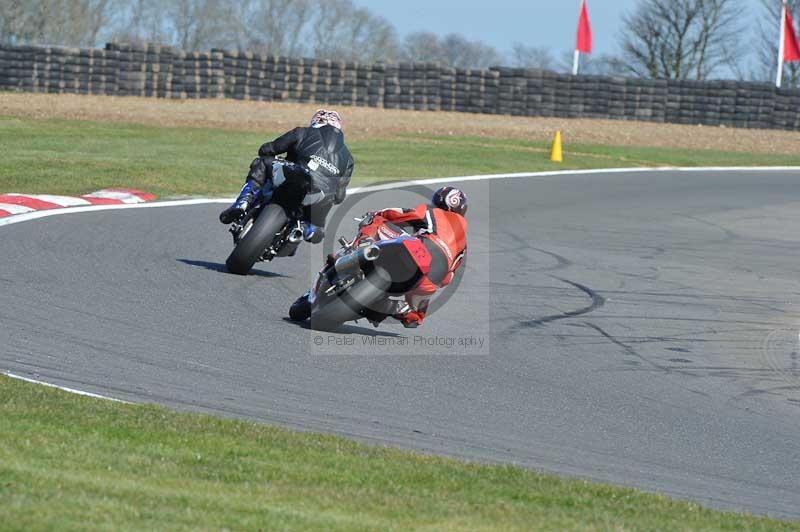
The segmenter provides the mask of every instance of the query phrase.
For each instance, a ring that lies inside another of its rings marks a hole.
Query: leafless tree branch
[[[642,0],[633,14],[626,14],[623,19],[624,28],[620,40],[623,61],[629,73],[642,77],[704,80],[719,72],[722,67],[734,68],[743,46],[740,37],[743,27],[743,8],[739,0]]]

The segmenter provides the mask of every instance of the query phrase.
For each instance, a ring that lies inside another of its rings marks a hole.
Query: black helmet
[[[467,213],[468,201],[466,195],[458,189],[453,187],[446,186],[440,188],[434,192],[432,199],[432,205],[439,208],[459,214],[463,216]]]

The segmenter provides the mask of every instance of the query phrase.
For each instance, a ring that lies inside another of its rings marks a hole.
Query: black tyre
[[[227,259],[226,265],[229,272],[240,275],[246,275],[275,237],[289,220],[281,206],[274,204],[270,204],[264,208],[246,234],[239,241]]]
[[[337,296],[326,300],[320,301],[311,313],[311,327],[316,330],[333,330],[346,322],[355,320],[364,317],[363,310],[369,307],[378,301],[386,297],[386,290],[390,283],[386,280],[385,275],[381,275],[376,271],[367,278],[356,284]]]

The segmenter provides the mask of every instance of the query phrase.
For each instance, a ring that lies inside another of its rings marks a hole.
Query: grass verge
[[[233,195],[238,189],[259,145],[281,132],[245,132],[186,127],[167,128],[119,123],[0,117],[0,144],[4,149],[4,157],[0,161],[0,192],[79,194],[113,186],[129,186],[167,197],[183,195]],[[389,139],[355,141],[350,144],[357,163],[354,184],[366,184],[382,180],[566,169],[677,165],[683,166],[762,165],[800,166],[800,155],[772,155],[674,149],[568,145],[563,165],[548,161],[549,146],[545,143],[519,140],[406,134]]]
[[[482,465],[361,444],[334,436],[296,432],[264,425],[175,412],[156,406],[128,405],[86,398],[0,376],[0,522],[4,530],[162,529],[167,530],[231,529],[410,530],[614,529],[629,530],[712,529],[782,530],[797,529],[792,523],[708,510],[695,505],[628,489],[576,480],[564,480],[509,466]]]
[[[0,528],[5,530],[56,529],[300,529],[349,530],[400,529],[473,530],[546,529],[795,529],[794,524],[714,511],[633,490],[548,476],[510,466],[487,466],[363,445],[333,436],[293,432],[274,427],[173,412],[154,406],[133,406],[93,400],[0,377]],[[78,194],[113,186],[131,186],[164,195],[233,195],[257,146],[277,133],[254,133],[196,128],[170,128],[70,120],[0,118],[0,192]],[[357,162],[356,184],[391,179],[487,173],[628,166],[686,165],[800,165],[800,156],[772,156],[735,153],[582,145],[568,146],[564,165],[549,163],[546,143],[515,140],[418,135],[351,143]]]

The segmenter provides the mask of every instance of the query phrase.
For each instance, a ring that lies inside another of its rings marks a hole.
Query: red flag
[[[586,0],[583,0],[581,6],[580,16],[578,25],[576,51],[583,53],[591,53],[592,49],[592,32],[590,24],[586,2]]]
[[[800,41],[795,31],[792,17],[788,7],[788,5],[785,6],[784,31],[784,47],[783,62],[789,62],[800,61]]]

